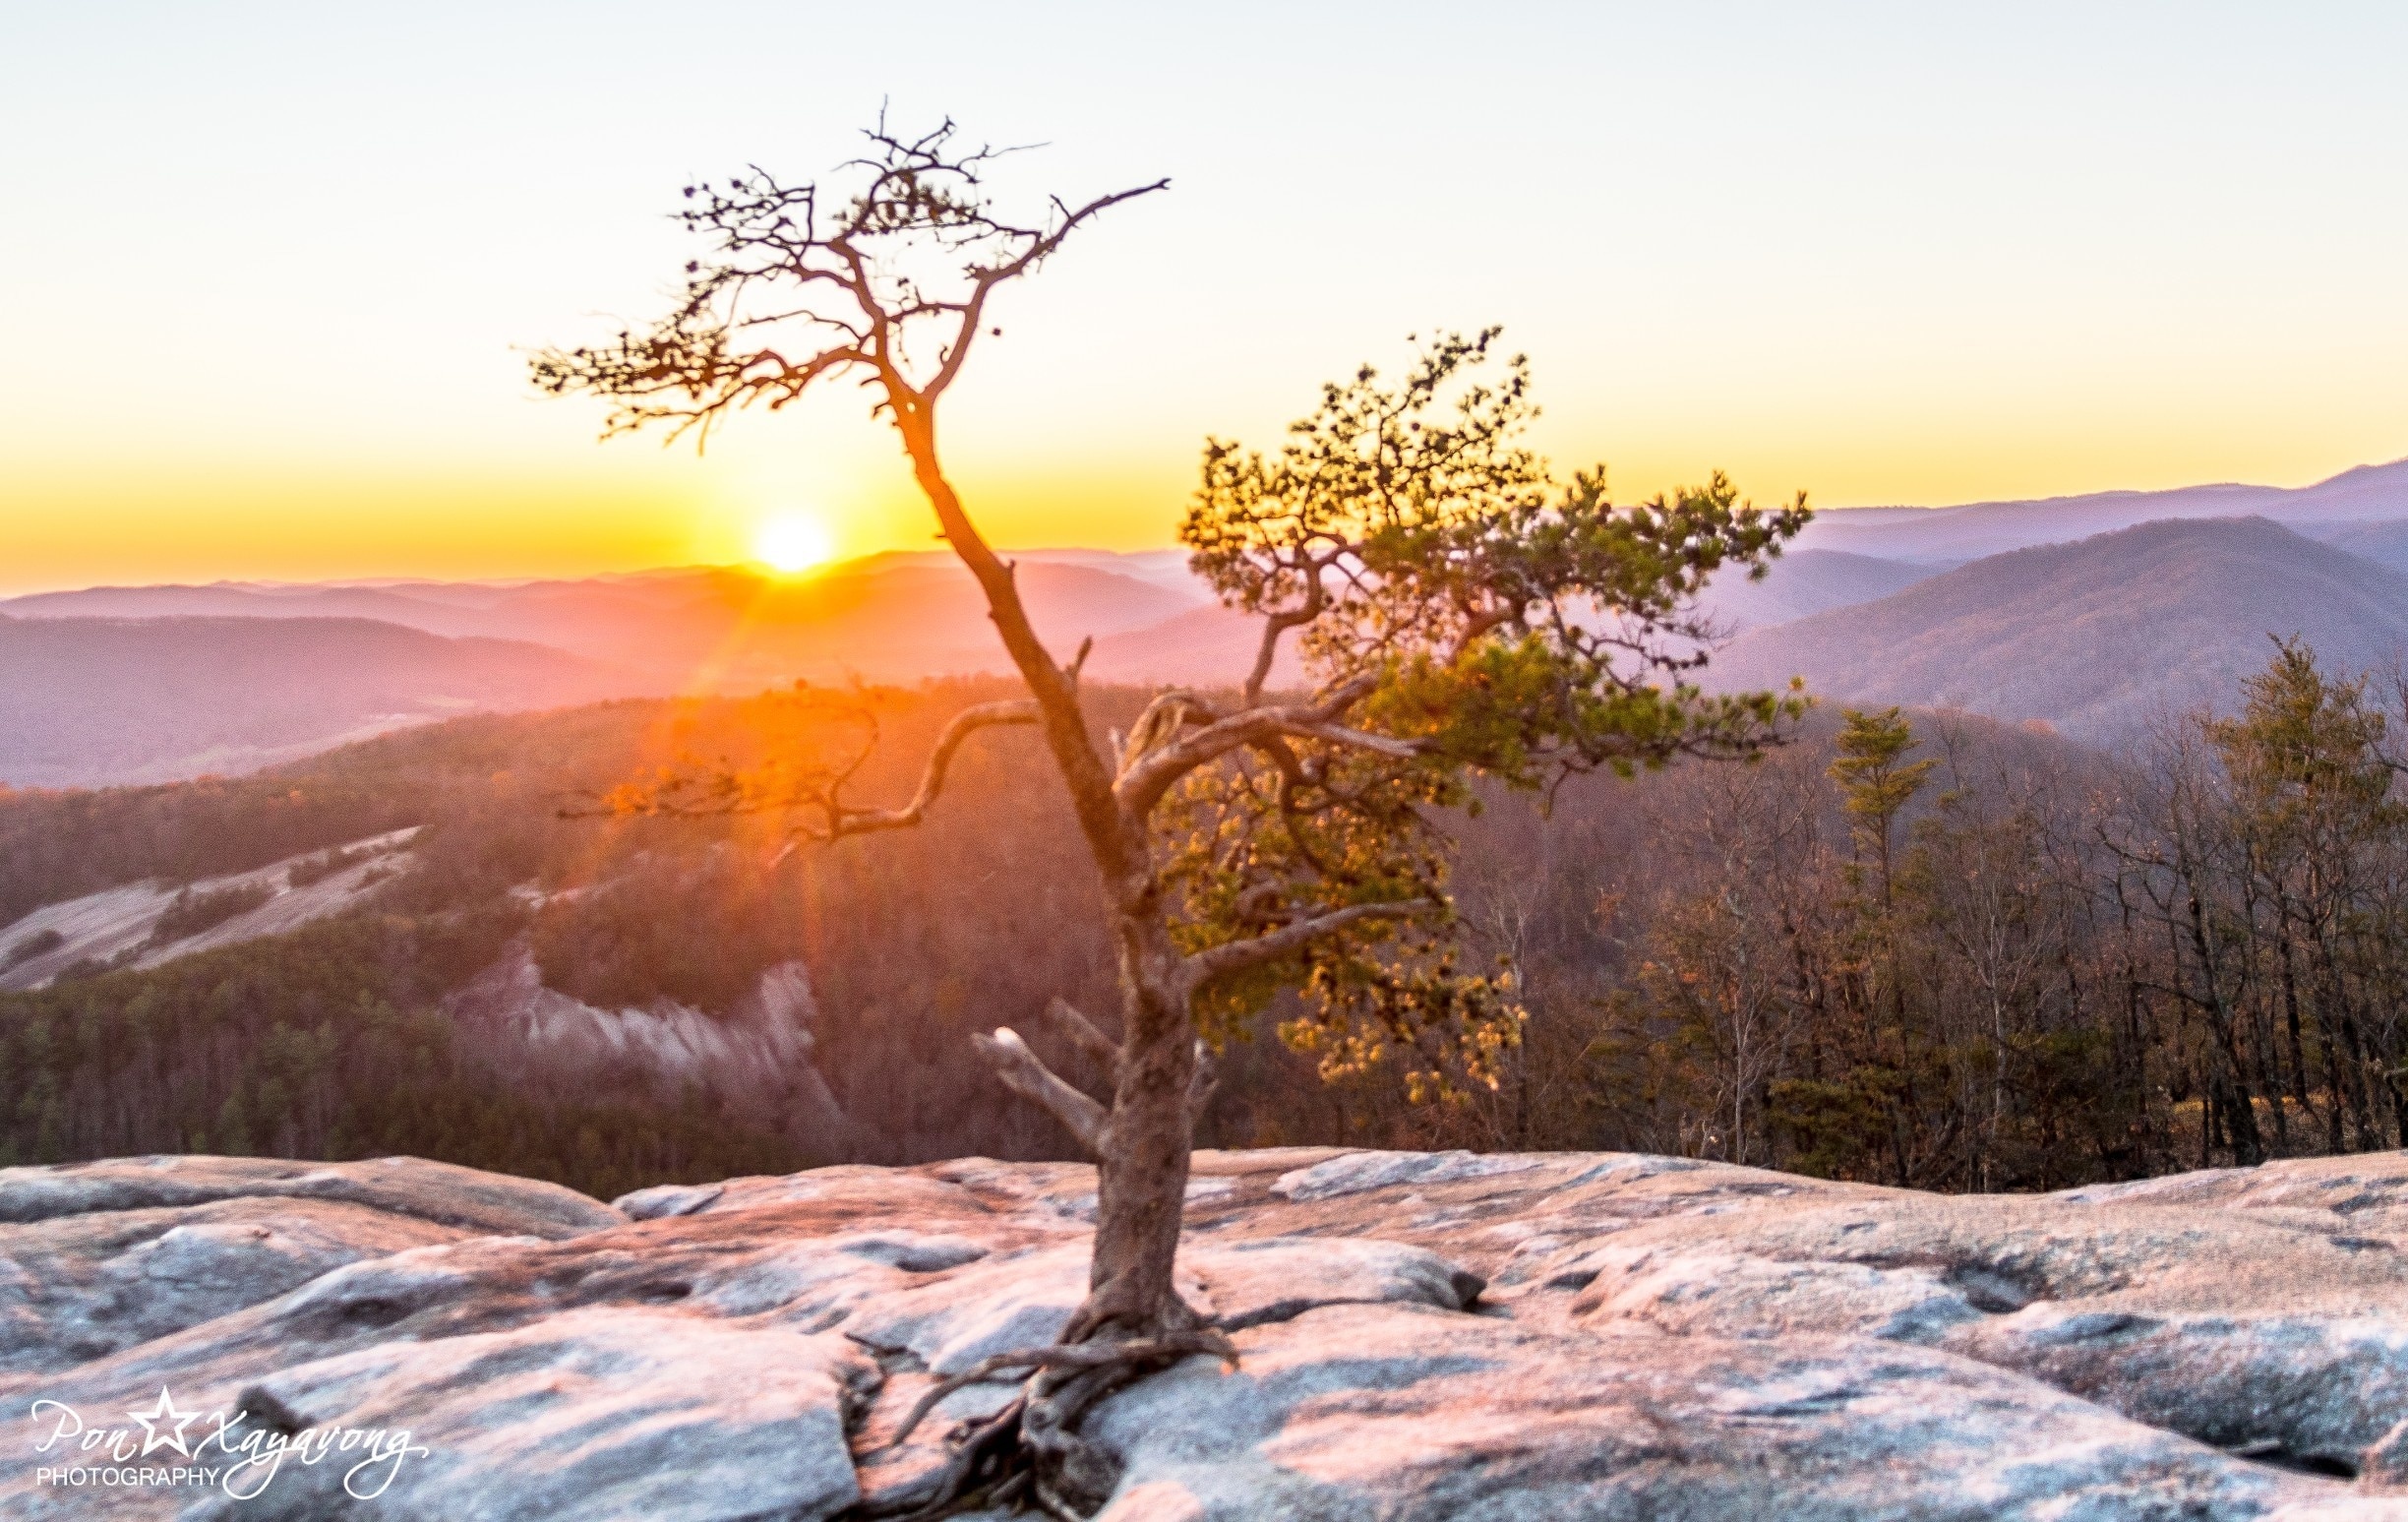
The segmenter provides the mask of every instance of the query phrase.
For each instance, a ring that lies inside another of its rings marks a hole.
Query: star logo
[[[181,1456],[191,1458],[184,1436],[184,1430],[202,1414],[183,1411],[175,1407],[168,1389],[162,1387],[156,1400],[149,1410],[129,1410],[127,1415],[142,1427],[146,1435],[141,1455],[146,1457],[158,1447],[168,1446]]]

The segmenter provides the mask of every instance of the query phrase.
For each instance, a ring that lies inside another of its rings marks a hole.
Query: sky
[[[524,350],[600,336],[656,312],[690,251],[668,216],[683,183],[755,162],[800,180],[849,155],[883,102],[899,124],[951,115],[979,138],[1049,146],[1021,162],[1032,184],[1077,197],[1170,175],[1172,191],[1114,213],[1010,298],[945,409],[947,462],[973,511],[1000,544],[1168,545],[1206,434],[1270,445],[1330,377],[1405,357],[1407,334],[1499,323],[1535,365],[1542,447],[1565,468],[1601,461],[1629,499],[1722,468],[1759,500],[1926,505],[2232,479],[2297,485],[2408,453],[2407,8],[2394,4],[43,4],[0,1],[0,592],[159,580],[572,575],[752,557],[765,529],[841,556],[931,544],[932,524],[892,443],[851,391],[729,428],[703,457],[642,439],[597,443],[598,405],[533,395]]]

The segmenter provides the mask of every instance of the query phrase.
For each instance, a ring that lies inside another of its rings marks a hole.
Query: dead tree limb
[[[1010,1027],[999,1027],[991,1035],[973,1035],[973,1042],[1006,1086],[1048,1111],[1068,1129],[1086,1151],[1099,1158],[1107,1154],[1110,1143],[1110,1117],[1104,1106],[1054,1073]]]
[[[1186,1106],[1191,1129],[1199,1124],[1218,1086],[1219,1076],[1217,1065],[1207,1044],[1199,1039],[1194,1046],[1194,1070],[1186,1094]]]
[[[1120,1044],[1108,1036],[1086,1014],[1057,996],[1049,1002],[1045,1012],[1050,1022],[1087,1058],[1098,1065],[1108,1075],[1115,1074],[1120,1052]]]
[[[1012,700],[973,705],[956,714],[941,732],[930,756],[913,799],[901,808],[885,810],[853,809],[842,804],[832,788],[821,802],[825,822],[818,833],[824,839],[917,826],[941,793],[954,756],[970,735],[990,727],[1035,725],[1043,718],[1037,704],[1032,700]]]

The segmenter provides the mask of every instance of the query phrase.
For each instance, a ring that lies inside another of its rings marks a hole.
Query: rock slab
[[[1179,1283],[1241,1350],[1234,1370],[1201,1357],[1128,1387],[1092,1412],[1086,1430],[1121,1467],[1112,1522],[1595,1519],[2408,1519],[2408,1155],[2311,1160],[2034,1197],[1940,1197],[1683,1160],[1610,1154],[1421,1154],[1292,1149],[1197,1155]],[[1008,1385],[972,1385],[900,1446],[886,1439],[936,1378],[1055,1334],[1083,1294],[1096,1181],[1084,1166],[979,1161],[653,1187],[607,1206],[542,1185],[404,1159],[334,1165],[187,1157],[0,1171],[0,1515],[60,1518],[828,1519],[904,1511],[930,1493],[948,1423],[995,1409]],[[61,1466],[110,1467],[161,1480],[59,1483]]]

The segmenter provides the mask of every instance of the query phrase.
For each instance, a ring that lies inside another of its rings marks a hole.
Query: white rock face
[[[284,933],[351,907],[382,882],[412,865],[406,845],[418,832],[414,826],[351,842],[338,848],[361,859],[313,883],[291,885],[292,870],[321,853],[304,853],[248,872],[197,881],[190,885],[197,894],[236,889],[265,889],[272,895],[256,907],[190,936],[154,944],[153,932],[181,889],[153,882],[132,883],[38,908],[0,930],[0,990],[40,988],[77,963],[124,961],[127,965],[150,968],[186,954]],[[55,944],[38,953],[11,955],[17,948],[55,937]]]
[[[1286,1199],[1300,1203],[1401,1185],[1441,1184],[1487,1177],[1537,1166],[1532,1159],[1481,1155],[1460,1150],[1436,1154],[1369,1151],[1348,1153],[1281,1175],[1272,1186],[1272,1192]]]
[[[723,1019],[664,997],[640,1007],[599,1008],[546,986],[530,948],[520,943],[445,1002],[446,1012],[473,1049],[522,1081],[532,1073],[569,1085],[613,1078],[632,1080],[672,1098],[691,1084],[724,1094],[765,1116],[775,1116],[802,1136],[832,1141],[847,1126],[839,1105],[813,1064],[814,1007],[808,972],[800,962],[781,963],[764,971],[752,995]]]
[[[1180,1274],[1188,1300],[1234,1333],[1239,1366],[1198,1358],[1128,1387],[1092,1412],[1086,1430],[1122,1467],[1105,1517],[1129,1522],[1884,1519],[2408,1521],[2408,1155],[2320,1160],[2036,1197],[1948,1198],[1669,1159],[1607,1155],[1433,1155],[1293,1150],[1198,1155]],[[611,1209],[542,1186],[401,1160],[338,1166],[181,1158],[0,1173],[0,1515],[48,1517],[824,1519],[902,1513],[932,1492],[947,1425],[999,1407],[1008,1384],[965,1388],[902,1446],[885,1446],[902,1414],[943,1373],[1054,1335],[1083,1295],[1095,1177],[1083,1166],[964,1161],[913,1169],[849,1168],[639,1191]],[[242,1414],[236,1429],[292,1435],[407,1431],[411,1448],[372,1498],[345,1492],[342,1463],[292,1463],[248,1500],[211,1489],[36,1484],[37,1399],[123,1427],[165,1389],[180,1409]]]

